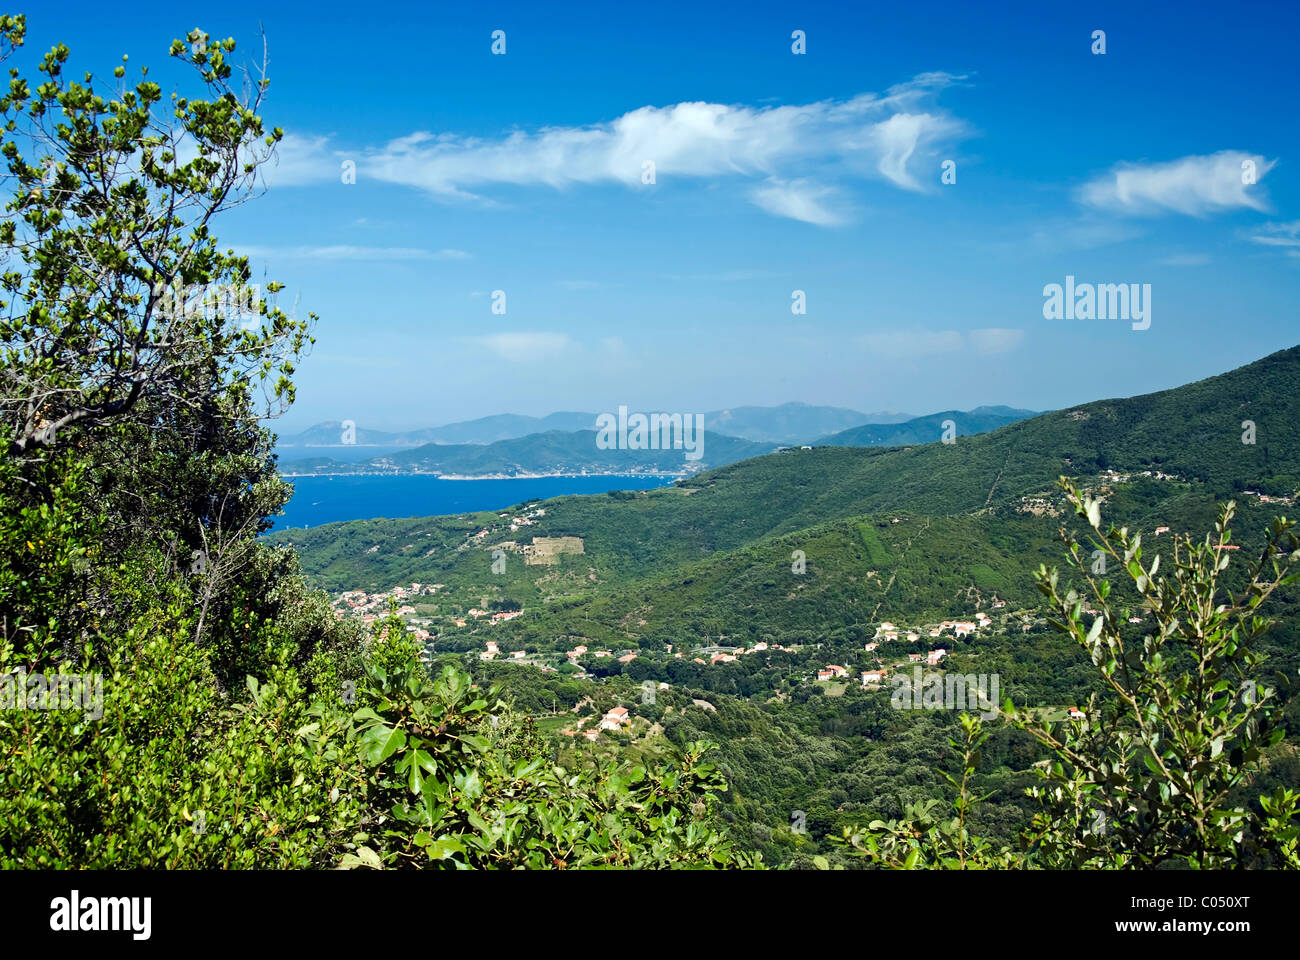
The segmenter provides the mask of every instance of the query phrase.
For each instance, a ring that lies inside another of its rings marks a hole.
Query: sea
[[[359,519],[416,517],[499,509],[526,501],[575,494],[599,494],[614,490],[644,490],[672,484],[674,477],[645,475],[552,476],[503,479],[447,479],[426,475],[316,475],[286,477],[296,488],[282,515],[276,518],[272,530],[313,527],[327,523]]]

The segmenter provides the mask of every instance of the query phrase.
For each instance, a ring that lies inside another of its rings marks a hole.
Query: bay
[[[324,523],[361,519],[429,516],[498,509],[529,500],[576,494],[599,494],[614,490],[645,490],[669,484],[676,478],[653,475],[552,476],[519,478],[450,480],[428,475],[341,475],[337,476],[299,476],[286,478],[294,485],[294,493],[281,516],[275,518],[273,530],[318,526]]]

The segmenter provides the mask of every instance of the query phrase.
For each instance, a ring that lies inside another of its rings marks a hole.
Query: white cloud
[[[1036,247],[1045,252],[1088,250],[1125,242],[1140,237],[1143,231],[1123,222],[1096,220],[1089,215],[1081,218],[1055,219],[1043,223],[1030,234],[1030,240]],[[1017,255],[1023,255],[1023,242],[1018,238],[1009,244],[999,244],[1005,249]]]
[[[1249,238],[1254,243],[1267,246],[1290,248],[1300,248],[1300,220],[1295,221],[1272,223],[1261,226],[1256,233],[1252,234]]]
[[[1000,328],[984,328],[970,331],[969,335],[970,343],[977,353],[983,355],[993,355],[1007,352],[1015,348],[1023,341],[1024,331],[1020,329]]]
[[[268,186],[298,186],[332,180],[341,183],[342,165],[345,155],[330,150],[328,137],[286,134],[276,147],[274,160],[259,169],[259,174]]]
[[[521,332],[519,333],[501,333],[480,337],[462,338],[466,342],[487,350],[510,362],[525,362],[550,358],[564,352],[572,343],[566,334],[549,332]]]
[[[632,353],[623,338],[615,336],[601,339],[600,345],[604,360],[621,365],[627,363],[632,357]]]
[[[751,193],[753,201],[769,212],[823,225],[835,218],[820,203],[820,189],[798,179],[810,164],[848,175],[880,179],[913,192],[924,189],[916,172],[922,161],[965,134],[965,124],[926,104],[938,91],[964,78],[931,72],[889,89],[885,95],[862,94],[846,100],[826,100],[800,105],[758,107],[702,102],[640,107],[607,122],[578,127],[546,127],[534,132],[518,131],[493,139],[418,131],[376,148],[349,153],[331,147],[326,137],[301,137],[280,143],[280,166],[269,179],[277,185],[298,185],[337,179],[342,159],[356,158],[358,182],[380,181],[418,189],[439,198],[486,199],[475,192],[498,185],[566,187],[579,184],[616,183],[642,190],[643,163],[654,162],[657,185],[683,179],[739,177],[769,181]]]
[[[769,213],[822,226],[833,226],[844,222],[842,215],[828,209],[822,201],[834,192],[830,189],[803,179],[787,182],[772,179],[751,193],[751,199],[759,207]]]
[[[1196,216],[1243,208],[1264,211],[1268,209],[1267,199],[1261,185],[1243,183],[1243,164],[1254,164],[1255,179],[1261,180],[1277,163],[1261,156],[1234,150],[1225,150],[1210,155],[1185,157],[1165,163],[1147,164],[1122,164],[1080,188],[1078,198],[1083,204],[1116,213],[1141,216],[1173,212]]]

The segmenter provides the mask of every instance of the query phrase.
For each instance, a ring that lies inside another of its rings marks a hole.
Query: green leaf
[[[406,744],[406,736],[404,732],[381,725],[370,728],[361,739],[362,756],[369,765],[376,765],[386,760]]]

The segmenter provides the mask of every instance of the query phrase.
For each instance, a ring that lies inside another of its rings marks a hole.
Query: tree
[[[1048,749],[1050,759],[1037,769],[1045,783],[1029,791],[1042,805],[1020,851],[994,850],[968,836],[964,818],[975,801],[968,786],[986,735],[975,718],[962,717],[966,735],[963,769],[952,821],[935,820],[930,805],[909,810],[903,820],[846,830],[841,842],[885,866],[955,868],[1013,865],[1059,868],[1152,868],[1171,861],[1197,868],[1218,868],[1260,861],[1300,869],[1297,849],[1299,794],[1283,787],[1259,800],[1259,809],[1231,805],[1228,798],[1258,770],[1262,750],[1281,739],[1282,698],[1259,678],[1259,641],[1273,624],[1258,612],[1276,591],[1299,580],[1300,542],[1287,518],[1274,519],[1262,550],[1235,591],[1226,584],[1235,503],[1222,506],[1213,533],[1197,544],[1188,536],[1175,538],[1167,573],[1161,574],[1161,554],[1145,564],[1140,533],[1101,524],[1101,503],[1062,477],[1059,483],[1090,531],[1087,548],[1063,529],[1069,558],[1087,585],[1086,598],[1098,609],[1091,623],[1084,621],[1085,594],[1062,583],[1058,570],[1041,567],[1035,581],[1055,612],[1054,628],[1072,638],[1089,657],[1104,683],[1105,694],[1091,698],[1084,717],[1052,725],[1007,701],[999,714]],[[1111,583],[1091,573],[1093,549],[1105,552],[1128,576],[1135,596],[1156,622],[1137,645],[1124,637],[1130,607],[1116,598]]]
[[[293,361],[309,342],[308,322],[292,319],[250,288],[248,258],[220,251],[210,229],[215,216],[253,196],[258,168],[270,158],[283,131],[265,132],[257,112],[266,93],[265,58],[255,77],[245,69],[241,91],[231,84],[234,39],[216,41],[198,29],[172,44],[171,55],[197,72],[203,97],[165,96],[146,68],[132,87],[121,64],[107,85],[87,71],[82,83],[64,76],[70,50],[59,43],[42,58],[37,71],[46,78],[33,86],[14,69],[6,96],[0,97],[10,216],[0,223],[0,245],[6,261],[0,279],[0,347],[3,373],[0,407],[11,452],[20,454],[66,441],[64,434],[136,416],[147,422],[163,409],[203,409],[206,415],[236,417],[256,384],[267,386],[266,402],[278,408],[291,400]],[[22,43],[24,22],[7,17],[0,31],[10,44]],[[225,394],[225,402],[212,404],[214,393]]]
[[[1242,861],[1242,846],[1281,853],[1274,830],[1251,809],[1228,806],[1229,793],[1248,780],[1264,749],[1282,738],[1278,690],[1261,682],[1259,641],[1272,625],[1258,610],[1276,591],[1300,578],[1293,570],[1300,561],[1300,540],[1285,517],[1273,521],[1261,554],[1247,570],[1245,586],[1233,592],[1226,584],[1235,502],[1222,506],[1213,533],[1197,544],[1188,536],[1175,537],[1166,575],[1160,575],[1161,554],[1144,565],[1141,535],[1112,525],[1102,529],[1101,502],[1062,480],[1067,497],[1090,530],[1088,551],[1067,536],[1069,554],[1099,612],[1089,625],[1084,619],[1085,595],[1061,585],[1058,572],[1041,568],[1036,577],[1038,588],[1058,615],[1052,625],[1073,638],[1090,658],[1108,688],[1104,701],[1094,696],[1083,718],[1056,729],[1013,710],[1008,719],[1050,749],[1057,759],[1042,772],[1047,785],[1033,791],[1045,806],[1029,834],[1045,865],[1154,867],[1171,860],[1200,868],[1222,868]],[[1125,641],[1123,627],[1131,610],[1115,601],[1110,582],[1091,574],[1090,551],[1101,549],[1125,571],[1141,604],[1156,623],[1138,645]],[[1271,798],[1294,811],[1296,796]]]

